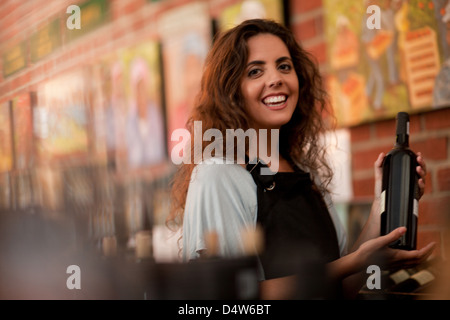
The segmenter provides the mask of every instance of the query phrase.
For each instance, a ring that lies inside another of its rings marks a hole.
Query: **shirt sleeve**
[[[187,261],[198,258],[200,251],[206,249],[204,238],[205,233],[213,231],[217,233],[219,244],[219,255],[223,257],[232,257],[244,254],[244,249],[241,232],[246,228],[252,228],[256,227],[257,210],[256,187],[251,176],[246,169],[236,164],[222,164],[214,162],[198,164],[193,171],[187,195],[183,223],[182,245],[183,259]]]

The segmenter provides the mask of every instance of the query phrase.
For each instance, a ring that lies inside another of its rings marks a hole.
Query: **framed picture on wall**
[[[41,84],[37,90],[37,103],[33,110],[33,130],[37,160],[46,163],[60,162],[68,159],[72,160],[76,158],[84,159],[88,157],[89,148],[88,125],[89,99],[90,101],[89,91],[86,85],[88,83],[85,70],[77,70],[57,76],[48,81]]]
[[[5,101],[7,102],[0,103],[0,172],[4,172],[11,171],[13,167],[12,131],[11,122],[11,118],[10,101]]]
[[[11,105],[12,111],[13,137],[13,145],[15,160],[14,168],[17,170],[29,169],[32,165],[33,159],[33,144],[32,121],[32,115],[31,94],[27,92],[20,95],[14,98]]]
[[[160,46],[158,42],[154,40],[147,40],[135,46],[126,48],[119,52],[119,57],[120,65],[123,67],[122,74],[119,79],[124,89],[124,94],[126,98],[125,111],[125,122],[123,127],[117,127],[119,134],[123,136],[126,149],[126,159],[127,167],[131,169],[136,169],[143,168],[159,164],[165,161],[167,157],[164,112],[162,92],[162,86],[160,52]]]
[[[99,152],[105,155],[109,168],[120,172],[140,170],[164,163],[167,159],[165,112],[163,92],[160,43],[154,39],[144,39],[138,43],[115,50],[101,57],[90,67],[92,78],[91,82],[94,122],[95,144]]]
[[[284,1],[280,0],[242,0],[225,8],[220,14],[217,21],[219,30],[227,30],[247,19],[262,18],[271,19],[284,24],[285,23],[284,10]]]
[[[339,125],[349,126],[384,118],[393,118],[399,111],[416,112],[450,105],[449,58],[449,44],[446,24],[450,19],[450,5],[448,0],[395,0],[341,1],[325,0],[325,33],[328,44],[328,60],[330,68],[327,78],[327,86]],[[447,79],[443,84],[441,79]]]
[[[199,92],[204,60],[211,44],[212,34],[212,26],[207,2],[194,2],[169,11],[160,17],[159,24],[159,32],[161,36],[163,64],[164,72],[167,119],[168,145],[169,156],[173,148],[180,141],[172,141],[171,137],[174,130],[184,128],[189,115],[193,107],[196,97]]]
[[[13,193],[11,187],[11,171],[13,167],[12,135],[10,101],[0,103],[0,210],[10,210],[12,203],[12,197]]]

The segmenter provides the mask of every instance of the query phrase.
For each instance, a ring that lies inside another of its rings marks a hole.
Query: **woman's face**
[[[241,91],[244,98],[245,107],[250,119],[250,127],[256,129],[278,129],[290,120],[298,102],[299,83],[289,51],[283,41],[277,36],[270,34],[259,34],[248,39],[248,59],[245,71],[241,80]]]

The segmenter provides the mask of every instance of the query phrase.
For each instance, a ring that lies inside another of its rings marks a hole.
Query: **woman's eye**
[[[286,71],[290,71],[292,68],[293,67],[289,64],[281,64],[279,67],[280,70]]]
[[[256,69],[252,69],[248,71],[248,76],[251,77],[255,77],[259,75],[261,71],[262,70],[258,69],[254,68]]]

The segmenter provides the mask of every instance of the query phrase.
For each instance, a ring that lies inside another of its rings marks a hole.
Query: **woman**
[[[233,155],[234,164],[227,164],[217,155],[198,163],[187,162],[181,166],[173,185],[173,208],[169,220],[182,226],[182,251],[184,260],[195,259],[208,252],[204,237],[211,230],[218,234],[218,255],[225,257],[244,255],[243,230],[261,225],[264,232],[265,250],[260,256],[261,266],[261,298],[292,298],[292,285],[295,272],[288,265],[303,259],[320,260],[326,267],[327,274],[336,286],[338,297],[342,281],[347,292],[354,284],[358,290],[363,283],[356,275],[361,274],[374,258],[383,253],[389,263],[419,263],[431,253],[432,244],[421,250],[408,252],[385,248],[389,243],[400,236],[405,228],[400,228],[383,237],[379,237],[378,197],[374,202],[372,211],[363,232],[354,249],[347,254],[345,233],[331,203],[327,188],[333,173],[325,160],[325,146],[320,145],[318,137],[326,130],[323,114],[326,110],[326,95],[322,88],[319,72],[307,53],[299,46],[291,32],[281,25],[271,21],[255,19],[246,21],[217,38],[207,58],[198,102],[188,124],[192,136],[200,133],[194,130],[194,121],[201,121],[202,135],[209,129],[218,129],[222,134],[225,149],[228,145],[226,129],[255,129],[257,133],[258,162],[251,156],[252,140],[246,144],[246,163],[240,163],[235,151]],[[422,193],[424,187],[425,167],[422,157],[417,157],[421,166],[416,169],[421,176],[419,183]],[[200,151],[193,137],[191,144],[192,156],[206,150],[208,144],[204,141]],[[375,163],[377,178],[379,183],[383,153]],[[261,137],[265,130],[279,132],[279,139],[271,139],[271,134]],[[261,174],[263,168],[271,170],[272,174]]]

